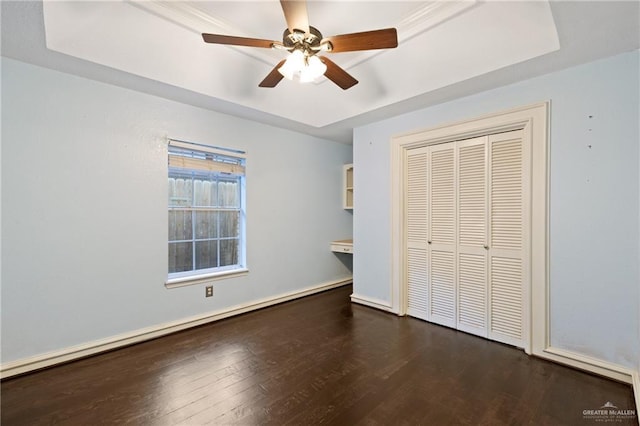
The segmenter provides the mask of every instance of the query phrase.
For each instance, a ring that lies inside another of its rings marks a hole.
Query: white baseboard
[[[66,348],[56,351],[38,355],[6,363],[0,366],[0,379],[6,378],[96,354],[121,347],[145,341],[190,328],[281,303],[352,283],[352,277],[345,278],[323,283],[287,293],[220,310],[137,330],[130,332]]]
[[[640,371],[635,371],[632,375],[632,383],[635,401],[636,407],[636,417],[640,426]]]
[[[533,354],[545,359],[586,371],[629,384],[632,384],[635,371],[626,367],[586,356],[581,354],[553,347],[548,347],[541,354],[535,353]]]
[[[365,296],[357,295],[355,293],[351,295],[351,301],[355,303],[375,308],[381,310],[389,312],[393,312],[392,307],[388,302],[378,299],[370,298]]]

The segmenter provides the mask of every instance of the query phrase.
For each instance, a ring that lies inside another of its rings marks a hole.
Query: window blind
[[[169,139],[168,154],[168,165],[172,168],[196,170],[207,172],[221,173],[227,175],[244,176],[245,172],[245,168],[244,163],[246,156],[244,151],[234,150],[178,140],[173,139]]]

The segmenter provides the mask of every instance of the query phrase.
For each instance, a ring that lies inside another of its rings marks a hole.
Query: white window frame
[[[248,274],[248,269],[246,265],[246,181],[244,171],[244,164],[247,154],[243,151],[229,149],[172,139],[169,139],[167,152],[168,164],[167,177],[171,176],[170,162],[173,168],[178,167],[184,169],[185,174],[201,171],[203,168],[210,171],[233,174],[239,183],[240,208],[229,209],[224,206],[208,207],[189,206],[184,208],[185,211],[240,211],[238,263],[226,266],[169,273],[165,284],[166,288],[172,288],[198,284]],[[181,165],[178,156],[172,156],[170,146],[183,150],[190,151],[196,154],[208,154],[209,161],[202,160],[190,161],[188,159]],[[228,164],[211,160],[210,154],[229,159],[240,160],[240,165]],[[217,235],[213,240],[221,241],[225,239]],[[174,209],[180,209],[180,207],[168,206],[168,211]],[[191,241],[195,243],[197,239],[193,234]],[[218,261],[221,254],[218,249]]]

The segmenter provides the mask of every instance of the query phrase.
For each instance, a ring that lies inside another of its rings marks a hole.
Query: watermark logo
[[[591,420],[600,423],[620,423],[628,421],[636,417],[636,410],[628,409],[621,409],[611,402],[608,401],[598,409],[586,409],[582,412],[584,420]]]

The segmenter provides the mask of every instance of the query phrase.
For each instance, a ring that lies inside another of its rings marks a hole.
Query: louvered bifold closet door
[[[407,314],[422,319],[427,319],[428,307],[427,259],[427,237],[428,233],[427,224],[428,219],[427,198],[428,187],[427,170],[428,147],[415,149],[407,150],[405,161],[406,202],[405,215],[406,256],[407,304]]]
[[[458,166],[458,216],[457,227],[458,239],[457,262],[458,291],[457,304],[457,322],[456,327],[460,330],[485,337],[488,333],[487,302],[488,297],[487,274],[487,185],[487,136],[463,141],[457,142]]]
[[[489,190],[490,207],[488,264],[489,270],[489,338],[520,347],[524,346],[525,307],[524,300],[525,291],[528,286],[528,266],[525,261],[527,234],[528,189],[524,177],[528,175],[527,152],[523,139],[523,132],[519,130],[489,136],[489,165],[490,169]]]
[[[428,319],[432,322],[451,327],[456,327],[456,280],[455,259],[456,237],[455,229],[456,219],[456,204],[455,143],[431,146],[428,159],[429,203],[428,277],[429,285],[429,306]]]

